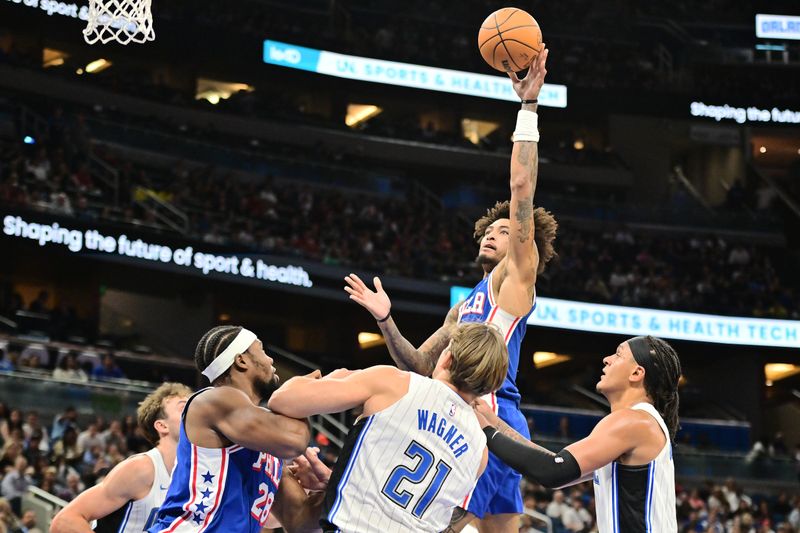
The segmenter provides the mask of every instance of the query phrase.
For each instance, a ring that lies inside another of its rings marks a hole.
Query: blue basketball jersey
[[[459,312],[458,323],[475,322],[482,322],[495,324],[499,327],[505,339],[509,355],[509,363],[507,375],[501,387],[495,394],[499,400],[510,401],[519,406],[521,396],[515,383],[519,364],[520,346],[526,331],[528,317],[535,308],[535,303],[527,314],[521,317],[514,316],[499,308],[495,300],[492,288],[493,271],[478,283],[460,307]],[[491,406],[497,411],[496,405]],[[490,403],[495,399],[491,398]]]
[[[266,453],[252,450],[236,445],[216,449],[199,447],[190,442],[185,432],[185,416],[193,398],[210,388],[197,392],[189,398],[183,412],[176,460],[171,483],[164,502],[161,506],[155,524],[148,529],[148,533],[161,533],[242,532],[259,533],[267,520],[281,479],[283,465],[282,461]]]

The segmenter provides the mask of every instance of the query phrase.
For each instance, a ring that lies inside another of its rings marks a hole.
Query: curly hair
[[[536,207],[533,212],[534,220],[534,238],[539,254],[539,262],[537,273],[541,274],[544,270],[547,263],[557,255],[553,245],[557,235],[558,223],[552,213],[541,207]],[[510,202],[508,201],[498,202],[492,207],[487,210],[486,214],[477,220],[474,227],[474,236],[476,241],[480,242],[489,226],[499,219],[504,218],[510,218]]]

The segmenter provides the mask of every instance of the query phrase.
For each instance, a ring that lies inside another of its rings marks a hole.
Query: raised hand
[[[494,426],[496,427],[498,418],[488,403],[481,399],[479,397],[473,401],[472,405],[481,427]]]
[[[344,278],[348,285],[343,288],[350,295],[350,299],[356,302],[369,311],[376,320],[383,319],[389,315],[391,308],[391,302],[387,294],[383,289],[379,278],[375,277],[373,281],[375,285],[375,291],[372,290],[356,275],[352,273]]]
[[[549,51],[543,43],[543,49],[534,60],[528,70],[527,74],[524,78],[520,79],[515,72],[509,70],[508,74],[512,81],[513,88],[521,100],[530,100],[537,99],[540,91],[543,85],[545,76],[547,72],[546,67],[546,62]]]
[[[326,489],[331,474],[331,470],[318,458],[319,448],[313,447],[309,447],[303,455],[296,458],[288,467],[303,488],[312,491],[322,491]]]

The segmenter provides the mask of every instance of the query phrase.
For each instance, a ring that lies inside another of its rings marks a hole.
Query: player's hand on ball
[[[326,489],[332,471],[318,458],[319,448],[313,447],[309,447],[303,455],[298,457],[289,465],[289,469],[304,489],[312,491],[322,491]]]
[[[521,100],[531,100],[537,98],[543,85],[545,76],[547,72],[546,67],[546,62],[549,51],[545,46],[543,51],[537,55],[524,78],[520,79],[515,72],[509,70],[508,74],[512,81],[513,88]]]
[[[479,398],[473,401],[472,406],[482,428],[489,426],[495,426],[496,428],[498,418],[489,405],[482,399]]]
[[[375,291],[372,290],[356,275],[352,273],[344,278],[348,285],[343,288],[350,295],[350,299],[356,302],[369,311],[376,320],[382,319],[389,315],[391,307],[390,299],[384,290],[378,277],[374,277]]]

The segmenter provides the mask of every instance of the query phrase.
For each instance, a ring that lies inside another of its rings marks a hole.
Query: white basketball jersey
[[[454,507],[461,503],[475,485],[486,439],[471,406],[442,382],[410,373],[409,391],[391,406],[357,422],[351,430],[328,485],[322,522],[325,531],[384,533],[418,531],[440,532],[448,526]]]
[[[669,533],[677,531],[674,465],[669,432],[661,416],[651,403],[638,403],[631,408],[645,411],[657,421],[666,437],[666,444],[654,460],[647,464],[634,466],[620,464],[615,461],[594,472],[594,489],[598,529],[600,533]]]
[[[95,531],[99,532],[112,531],[119,533],[142,533],[154,523],[157,512],[164,500],[170,484],[171,474],[167,469],[162,456],[157,448],[153,448],[143,454],[149,457],[154,466],[154,481],[148,494],[139,500],[131,501],[125,506],[120,509],[120,516],[116,513],[98,521]]]

